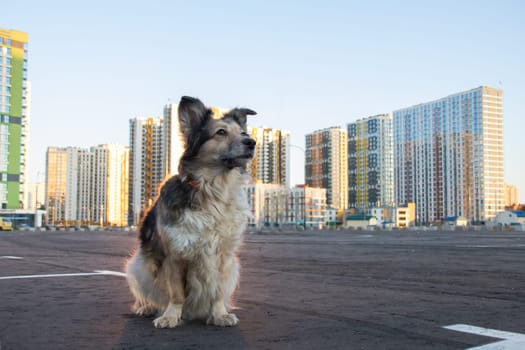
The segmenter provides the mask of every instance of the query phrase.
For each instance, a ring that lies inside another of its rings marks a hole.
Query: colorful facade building
[[[282,130],[265,127],[248,127],[248,132],[252,138],[256,139],[256,148],[255,155],[251,163],[251,174],[255,181],[259,181],[265,184],[278,184],[290,187],[290,164],[289,159],[290,137],[290,133]]]
[[[348,185],[349,191],[348,195],[350,208],[364,209],[394,204],[393,173],[393,141],[392,118],[387,113],[362,119],[347,125],[348,135]]]
[[[348,205],[348,193],[347,138],[347,131],[339,127],[332,127],[310,133],[306,135],[305,165],[305,181],[307,185],[311,187],[324,188],[327,190],[327,206],[340,210],[346,209]]]
[[[162,118],[150,118],[135,118],[130,120],[130,142],[129,185],[129,203],[128,216],[130,225],[137,225],[146,209],[152,204],[158,193],[158,188],[166,176],[166,154],[164,145],[166,140],[164,136],[165,125]]]
[[[29,110],[30,88],[27,80],[28,34],[20,31],[0,29],[0,209],[15,209],[27,207],[27,149],[29,133]]]

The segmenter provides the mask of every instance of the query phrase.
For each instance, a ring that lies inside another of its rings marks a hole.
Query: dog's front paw
[[[182,304],[174,304],[170,303],[167,307],[162,316],[157,318],[153,321],[155,328],[173,328],[183,323],[181,318],[182,312]]]
[[[153,307],[149,306],[141,306],[135,310],[135,314],[138,316],[143,317],[149,317],[154,315],[157,313],[157,309]]]
[[[182,324],[182,319],[179,317],[168,316],[162,315],[154,320],[153,322],[155,327],[158,328],[173,328],[177,326]]]
[[[231,313],[229,313],[218,316],[219,317],[211,316],[207,321],[208,324],[213,324],[213,325],[225,327],[230,326],[234,326],[238,324],[239,320],[235,314]]]

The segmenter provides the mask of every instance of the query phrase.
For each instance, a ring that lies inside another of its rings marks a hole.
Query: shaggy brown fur
[[[128,263],[127,278],[131,290],[136,300],[134,307],[137,315],[152,315],[159,312],[164,312],[153,321],[156,328],[176,327],[185,319],[204,319],[209,323],[222,326],[237,325],[237,316],[229,312],[229,301],[237,284],[239,273],[239,266],[236,256],[245,224],[248,207],[242,186],[247,180],[246,167],[254,154],[255,142],[246,132],[246,116],[256,114],[248,109],[233,109],[218,119],[213,118],[212,111],[204,106],[198,99],[183,97],[179,104],[179,122],[186,149],[180,161],[179,174],[170,178],[162,185],[158,198],[143,219],[140,229],[140,247]]]

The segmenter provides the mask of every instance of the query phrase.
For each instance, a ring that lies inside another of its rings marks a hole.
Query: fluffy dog
[[[246,132],[246,115],[256,115],[254,111],[238,107],[214,119],[212,110],[206,107],[200,100],[183,96],[178,106],[179,124],[185,148],[179,164],[179,173],[164,182],[154,203],[142,220],[140,228],[140,246],[129,261],[127,267],[127,279],[130,289],[136,300],[134,306],[135,314],[143,316],[158,316],[153,322],[156,328],[171,328],[180,325],[182,320],[203,319],[209,324],[221,326],[235,326],[238,322],[237,316],[229,311],[229,301],[238,283],[239,265],[236,255],[246,223],[248,208],[246,195],[242,188],[248,178],[246,170],[248,162],[253,158],[256,142]]]

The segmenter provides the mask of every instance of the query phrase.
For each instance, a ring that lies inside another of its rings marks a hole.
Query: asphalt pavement
[[[126,259],[137,244],[135,234],[128,232],[54,232],[0,232],[0,350],[17,349],[463,349],[471,348],[492,349],[496,345],[505,350],[525,349],[525,232],[411,231],[343,231],[246,234],[240,255],[242,268],[240,285],[235,295],[239,326],[224,328],[192,322],[173,329],[155,329],[150,318],[135,317],[130,310],[133,300],[122,274]]]

